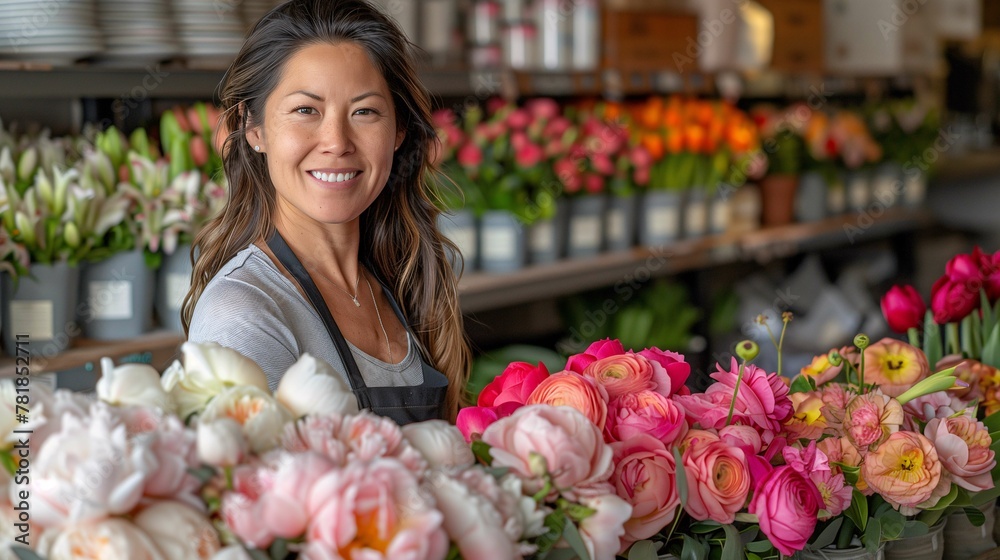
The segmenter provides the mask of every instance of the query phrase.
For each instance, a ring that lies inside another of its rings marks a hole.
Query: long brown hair
[[[361,261],[387,285],[402,308],[429,361],[449,378],[448,409],[453,419],[464,396],[471,358],[458,299],[456,276],[446,255],[457,248],[436,229],[438,210],[431,200],[432,190],[426,179],[431,168],[430,149],[436,138],[429,95],[417,78],[412,53],[414,48],[392,20],[363,0],[291,0],[273,9],[256,24],[220,84],[219,95],[224,110],[222,128],[228,132],[222,151],[226,176],[229,183],[229,198],[222,212],[197,235],[192,250],[192,261],[197,250],[191,287],[185,299],[181,316],[187,333],[197,301],[210,280],[235,254],[259,239],[268,239],[274,230],[275,190],[270,180],[265,157],[253,151],[244,137],[248,129],[259,125],[267,98],[276,87],[288,58],[310,44],[352,42],[362,47],[388,84],[395,108],[398,128],[406,131],[405,138],[394,156],[392,173],[380,196],[361,214]]]

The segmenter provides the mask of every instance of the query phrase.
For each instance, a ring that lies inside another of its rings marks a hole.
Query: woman
[[[225,209],[194,240],[198,258],[182,314],[189,341],[213,341],[238,350],[261,365],[273,389],[284,372],[305,352],[330,363],[352,387],[361,406],[403,423],[441,417],[455,418],[468,373],[470,354],[464,335],[455,277],[445,252],[454,248],[435,228],[438,211],[430,199],[425,179],[431,145],[436,140],[427,93],[417,79],[407,40],[391,20],[362,0],[293,0],[277,7],[256,24],[219,87],[227,136],[222,153],[231,193]]]

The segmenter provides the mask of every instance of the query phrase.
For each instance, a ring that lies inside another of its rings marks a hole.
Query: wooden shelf
[[[929,225],[932,219],[925,210],[895,208],[876,216],[868,214],[848,214],[810,223],[799,223],[747,232],[722,234],[680,241],[659,247],[638,247],[626,251],[605,253],[589,258],[564,260],[554,263],[527,267],[509,274],[469,273],[462,278],[459,288],[463,312],[472,313],[576,293],[602,287],[609,287],[690,270],[736,262],[764,262],[808,251],[849,245],[853,243],[886,237]]]
[[[29,371],[32,375],[73,369],[83,367],[87,364],[98,364],[102,357],[119,358],[136,354],[150,353],[152,355],[169,356],[175,353],[184,339],[181,333],[170,331],[156,331],[131,339],[116,341],[104,341],[81,339],[76,340],[71,348],[54,356],[47,356],[28,346],[30,357]],[[5,356],[0,359],[0,378],[15,376],[15,358]],[[161,365],[154,361],[153,365],[159,369]]]

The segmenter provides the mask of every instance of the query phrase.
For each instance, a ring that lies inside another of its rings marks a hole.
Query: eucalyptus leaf
[[[751,552],[747,552],[746,555],[747,560],[762,560],[760,556]]]
[[[869,520],[868,513],[868,506],[867,497],[854,487],[851,504],[844,513],[861,531],[865,531]]]
[[[880,520],[876,518],[872,518],[868,520],[867,525],[861,538],[863,544],[867,550],[874,553],[878,548],[882,541],[883,534]]]
[[[825,527],[810,545],[811,548],[820,549],[833,544],[844,520],[842,517],[837,517]],[[762,541],[769,545],[770,545],[770,541]],[[749,544],[746,548],[750,549]],[[762,549],[758,552],[764,552]]]
[[[563,537],[570,546],[577,554],[580,560],[591,560],[585,544],[578,530],[576,525],[567,518],[565,521],[565,525],[563,533]]]
[[[903,530],[899,536],[899,538],[905,538],[921,536],[925,535],[929,532],[929,528],[927,524],[920,521],[912,520],[906,520],[904,526]]]
[[[706,534],[718,530],[722,526],[720,523],[711,521],[701,521],[691,525],[689,529],[692,534]]]
[[[272,560],[269,555],[262,550],[258,549],[246,549],[246,551],[250,557],[254,560]]]
[[[703,543],[688,535],[683,535],[683,545],[681,553],[680,560],[706,560],[708,553],[708,547]]]
[[[981,527],[985,522],[986,518],[984,513],[975,507],[970,506],[963,509],[969,521],[973,526],[977,527]]]
[[[906,519],[901,513],[895,510],[890,510],[880,515],[876,516],[880,521],[883,536],[885,540],[894,540],[900,537],[904,529]]]
[[[725,540],[723,546],[721,560],[741,560],[742,543],[737,529],[731,524],[726,524],[722,526],[725,533]]]
[[[680,451],[677,447],[673,447],[672,452],[675,461],[675,465],[677,465],[675,476],[675,481],[680,499],[680,504],[682,507],[686,507],[688,498],[688,485],[686,479],[686,473],[683,467],[683,461]]]
[[[628,560],[658,560],[657,548],[656,544],[648,540],[643,540],[635,543],[630,547],[628,555]]]
[[[745,547],[747,551],[764,553],[771,550],[773,546],[771,542],[766,540],[761,541],[755,541],[748,543]]]

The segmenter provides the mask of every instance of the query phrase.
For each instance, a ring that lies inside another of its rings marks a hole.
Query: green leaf
[[[288,548],[288,542],[284,539],[278,537],[269,548],[269,551],[273,560],[282,560],[287,557],[289,553]]]
[[[824,528],[812,543],[810,543],[810,547],[816,549],[820,549],[834,543],[843,521],[843,517],[837,517]],[[765,541],[770,546],[770,541]],[[750,549],[749,544],[746,548]],[[759,552],[764,552],[763,550]]]
[[[997,323],[990,332],[986,342],[983,347],[980,361],[985,364],[994,367],[1000,367],[1000,323]]]
[[[854,487],[852,494],[852,500],[850,505],[844,513],[860,530],[865,531],[868,523],[868,506],[867,497]]]
[[[985,343],[985,337],[991,333],[996,323],[996,315],[994,315],[992,307],[984,290],[980,289],[980,293],[981,301],[980,308],[982,315],[981,343]]]
[[[992,434],[1000,431],[1000,412],[996,412],[986,417],[983,421],[984,425],[988,431]],[[997,439],[996,439],[991,440],[996,443]]]
[[[572,549],[576,552],[580,560],[591,560],[585,544],[575,524],[566,517],[563,536]]]
[[[0,465],[6,470],[9,475],[13,476],[17,469],[17,464],[11,452],[0,452]]]
[[[942,341],[940,327],[934,322],[932,310],[928,310],[925,315],[924,334],[924,351],[929,364],[935,364],[940,360],[943,355]]]
[[[963,509],[969,521],[973,526],[978,527],[982,526],[985,522],[985,517],[984,513],[975,507],[969,506]]]
[[[797,375],[790,384],[790,393],[798,393],[815,391],[816,388],[812,378],[806,375]]]
[[[900,537],[904,529],[906,519],[901,513],[891,508],[890,510],[876,516],[880,521],[883,535],[886,540],[894,540]]]
[[[630,547],[627,558],[629,560],[658,560],[657,547],[652,541],[647,540],[643,540],[635,543]]]
[[[742,543],[740,539],[739,533],[733,524],[724,524],[723,528],[725,532],[725,538],[723,546],[721,560],[741,560],[741,555]]]
[[[771,550],[773,546],[771,542],[766,540],[761,541],[755,541],[748,543],[745,547],[747,551],[754,552],[765,553]]]
[[[686,507],[688,496],[688,486],[686,480],[686,472],[684,468],[681,454],[678,448],[674,447],[672,450],[676,466],[675,481],[680,499],[680,504],[682,507]]]
[[[722,527],[720,523],[712,521],[701,521],[693,524],[689,528],[690,532],[694,534],[707,534],[715,531]]]
[[[854,486],[856,485],[860,475],[860,467],[837,462],[830,463],[839,467],[842,471],[845,477],[845,482],[850,486]]]
[[[903,530],[899,536],[899,538],[906,538],[926,535],[929,531],[929,528],[927,524],[923,522],[914,520],[906,520],[904,526]]]
[[[579,522],[593,515],[597,510],[575,503],[570,502],[561,498],[559,501],[559,506],[562,510],[569,518],[572,522]]]
[[[762,560],[760,556],[751,552],[747,552],[746,554],[747,560]]]
[[[246,551],[253,560],[272,560],[263,550],[257,549],[246,549]]]
[[[553,513],[546,516],[544,524],[548,531],[544,534],[538,537],[535,543],[538,547],[538,558],[545,558],[547,554],[562,537],[564,530],[565,516],[560,513]]]
[[[555,549],[545,555],[539,555],[539,558],[543,558],[546,560],[578,560],[576,552],[570,548],[561,548],[559,549]]]
[[[707,545],[688,535],[683,535],[683,546],[681,551],[680,560],[706,560],[708,553],[708,549]]]
[[[949,492],[950,493],[943,497],[933,506],[925,509],[928,510],[936,510],[943,509],[953,504],[953,503],[957,498],[959,494],[959,489],[957,485],[952,484]]]
[[[976,355],[974,351],[973,335],[972,316],[974,313],[963,318],[960,325],[961,327],[961,347],[965,356],[973,357]]]
[[[861,538],[863,544],[867,550],[874,553],[878,548],[882,541],[882,534],[881,521],[875,517],[868,520],[867,526]]]
[[[43,558],[30,549],[15,545],[10,547],[10,550],[21,560],[44,560]]]
[[[490,453],[491,446],[488,444],[480,440],[476,440],[471,443],[471,448],[476,458],[481,462],[487,465],[492,465],[492,457]]]

